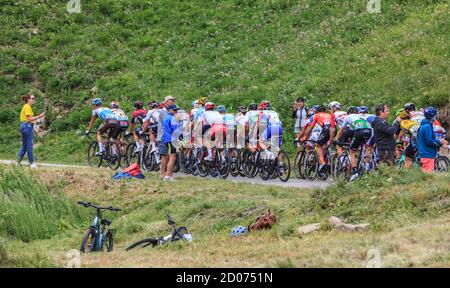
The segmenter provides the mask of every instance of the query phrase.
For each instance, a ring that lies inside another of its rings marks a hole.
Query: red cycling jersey
[[[313,127],[317,124],[318,124],[322,127],[331,126],[329,127],[334,128],[336,127],[335,116],[334,114],[331,114],[323,112],[318,112],[320,113],[315,114],[312,122],[311,125]]]
[[[138,122],[140,122],[142,124],[147,113],[146,110],[142,109],[138,109],[133,112],[132,115],[131,123],[136,124]]]

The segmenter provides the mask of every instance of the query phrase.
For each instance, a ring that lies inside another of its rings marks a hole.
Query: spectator
[[[34,162],[33,150],[34,126],[34,122],[39,119],[44,118],[45,112],[42,113],[35,117],[32,108],[35,102],[36,98],[31,92],[22,97],[22,99],[25,103],[21,111],[20,116],[21,125],[20,126],[20,131],[22,135],[22,146],[17,158],[17,162],[20,166],[25,153],[27,153],[28,160],[31,168],[38,168]]]
[[[433,172],[435,168],[435,159],[439,150],[442,145],[448,145],[448,142],[444,139],[437,140],[433,127],[433,122],[436,120],[437,112],[436,108],[432,107],[426,107],[424,113],[425,119],[422,120],[418,134],[418,153],[422,166],[422,170],[425,172]]]
[[[173,104],[166,107],[168,112],[166,116],[163,121],[163,127],[164,131],[162,141],[163,145],[160,145],[160,150],[159,152],[162,157],[162,162],[168,162],[167,167],[167,171],[164,176],[163,181],[174,181],[173,174],[174,167],[176,159],[176,149],[175,145],[180,135],[178,128],[179,123],[174,115],[176,114],[179,109],[175,104]]]
[[[307,109],[305,105],[305,99],[303,98],[298,98],[296,102],[293,103],[293,111],[292,116],[295,120],[296,118],[294,130],[297,138],[299,138],[299,135],[306,125],[307,121]]]
[[[166,148],[162,140],[164,133],[163,121],[168,114],[168,112],[167,107],[175,104],[176,99],[172,96],[166,96],[165,99],[164,103],[164,107],[160,110],[158,118],[158,123],[157,140],[159,144],[159,152],[164,151]],[[162,157],[161,161],[160,178],[164,179],[167,171],[168,157]]]
[[[398,116],[392,126],[386,123],[390,113],[389,108],[386,104],[381,104],[376,107],[375,111],[377,116],[371,123],[374,132],[377,149],[378,154],[381,161],[389,165],[395,165],[395,157],[396,141],[394,135],[398,132],[401,120]]]

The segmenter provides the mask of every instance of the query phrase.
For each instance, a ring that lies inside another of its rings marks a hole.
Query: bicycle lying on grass
[[[152,247],[164,244],[168,242],[174,242],[183,239],[188,241],[192,241],[192,236],[186,227],[182,226],[183,227],[177,227],[175,222],[167,212],[165,216],[169,224],[172,228],[172,233],[164,237],[149,238],[138,241],[129,246],[126,250],[127,251],[139,246],[141,248],[148,247],[146,246],[152,245]]]
[[[97,212],[96,216],[93,221],[92,226],[88,228],[83,238],[80,250],[82,253],[86,252],[86,248],[90,252],[98,251],[102,251],[105,244],[108,252],[110,252],[113,250],[113,238],[115,233],[115,229],[110,229],[111,221],[107,219],[103,219],[101,213],[102,210],[121,211],[121,209],[115,208],[111,206],[107,207],[103,207],[95,205],[89,202],[78,201],[77,203],[85,207],[86,208],[90,207],[95,208]]]

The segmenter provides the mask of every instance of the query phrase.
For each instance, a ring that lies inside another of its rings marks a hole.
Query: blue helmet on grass
[[[233,228],[231,235],[232,237],[236,237],[247,233],[248,231],[248,229],[246,227],[242,226],[235,226],[237,227]]]

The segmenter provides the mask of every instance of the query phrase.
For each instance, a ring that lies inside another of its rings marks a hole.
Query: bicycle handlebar
[[[85,207],[85,208],[92,207],[97,209],[98,210],[108,210],[117,212],[122,210],[118,208],[114,208],[111,206],[107,207],[103,207],[101,206],[95,205],[89,202],[78,201],[77,204],[78,204]]]

